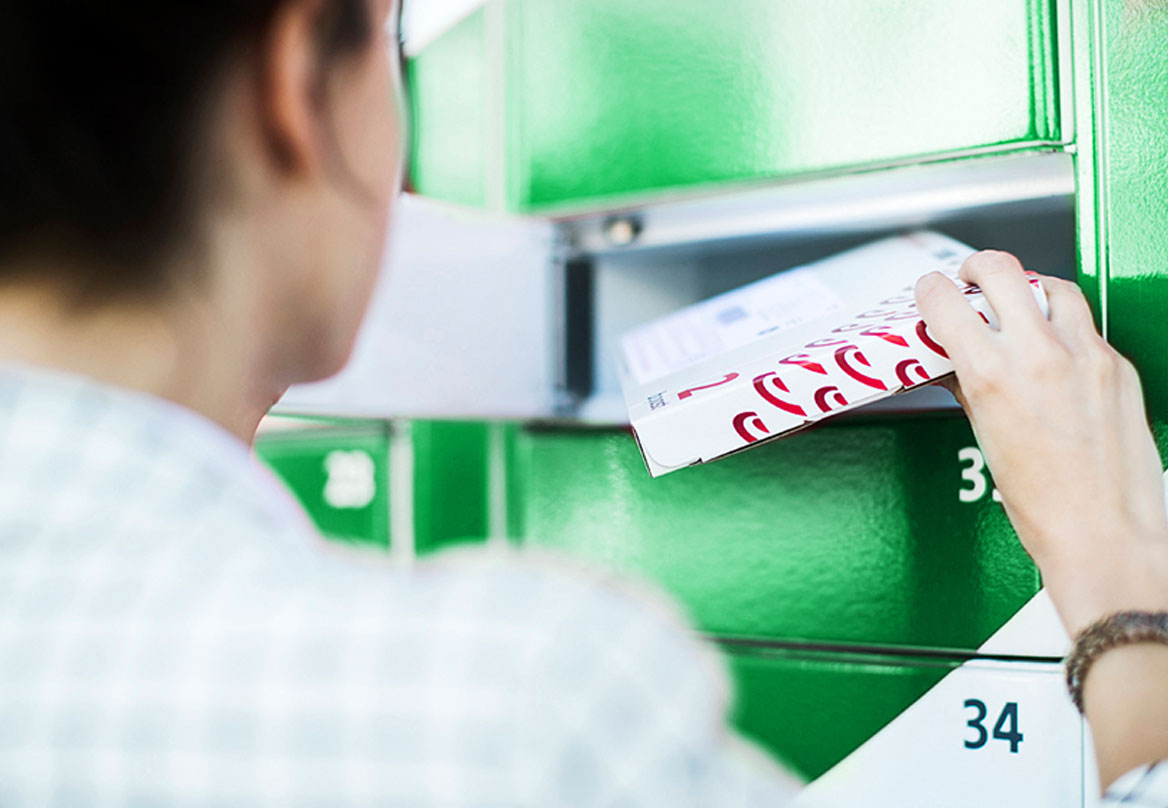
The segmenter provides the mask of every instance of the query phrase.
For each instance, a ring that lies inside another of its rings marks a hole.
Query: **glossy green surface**
[[[515,473],[522,487],[522,530],[526,543],[582,554],[611,567],[653,578],[681,600],[702,628],[716,634],[852,644],[975,649],[1038,590],[1037,573],[1012,533],[1001,507],[986,494],[979,502],[960,503],[957,491],[964,486],[957,452],[975,444],[963,416],[941,416],[838,423],[713,463],[650,480],[631,436],[625,431],[561,430],[518,432]]]
[[[735,685],[734,725],[804,778],[815,779],[856,749],[961,663],[934,659],[793,651],[723,648]]]
[[[486,43],[482,10],[471,15],[446,34],[421,57],[410,60],[405,74],[411,126],[410,175],[413,186],[429,196],[471,206],[484,207],[487,201],[487,160],[497,158],[486,154],[489,120],[486,69]]]
[[[510,209],[528,212],[601,207],[666,192],[742,180],[762,180],[948,154],[985,147],[1020,146],[1059,138],[1052,0],[927,0],[796,2],[752,0],[506,0],[504,25],[489,29],[503,40],[496,52],[505,53],[506,92],[491,102],[487,116],[502,129],[504,141],[486,159],[504,162],[501,194]],[[474,202],[482,174],[458,169],[469,159],[483,99],[470,97],[466,77],[486,68],[481,36],[481,12],[427,48],[415,61],[415,185],[423,194]],[[466,187],[450,185],[451,177],[463,178]],[[448,84],[427,77],[453,76]]]
[[[481,541],[488,534],[487,491],[487,424],[480,422],[454,421],[413,421],[410,426],[414,449],[414,510],[415,544],[418,554],[424,554],[456,544]]]
[[[273,431],[261,434],[255,444],[256,455],[280,477],[303,506],[323,535],[336,539],[385,547],[390,545],[389,510],[389,426],[366,425],[361,427],[347,426],[316,426],[309,428]]]
[[[1168,453],[1168,337],[1168,6],[1163,3],[1107,0],[1098,4],[1077,3],[1076,21],[1089,21],[1093,56],[1093,81],[1083,85],[1077,98],[1080,140],[1093,139],[1093,149],[1081,151],[1080,196],[1080,237],[1090,249],[1083,254],[1085,272],[1098,278],[1108,337],[1140,369],[1149,409],[1163,455]]]

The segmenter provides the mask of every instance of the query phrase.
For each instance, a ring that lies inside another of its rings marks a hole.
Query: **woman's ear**
[[[273,159],[279,169],[293,173],[314,172],[322,162],[316,117],[320,114],[321,68],[314,27],[320,8],[317,0],[299,0],[280,5],[269,27],[267,36],[261,41],[259,95],[260,122]]]

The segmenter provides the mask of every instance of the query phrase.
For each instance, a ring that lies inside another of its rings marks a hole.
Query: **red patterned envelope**
[[[715,459],[764,441],[780,438],[816,422],[937,380],[953,371],[943,347],[934,340],[917,312],[912,293],[917,277],[938,270],[955,279],[959,266],[974,249],[940,234],[924,231],[873,243],[800,268],[793,269],[689,307],[630,332],[622,340],[621,382],[633,429],[652,477]],[[968,299],[991,328],[997,326],[992,310],[978,288],[959,283]],[[1031,280],[1035,298],[1045,312],[1045,296],[1036,277]]]

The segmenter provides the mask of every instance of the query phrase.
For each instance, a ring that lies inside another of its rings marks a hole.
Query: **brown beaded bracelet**
[[[1082,692],[1085,679],[1091,667],[1099,657],[1107,651],[1123,645],[1147,642],[1156,642],[1168,644],[1168,612],[1127,611],[1112,614],[1093,623],[1079,633],[1072,648],[1065,661],[1067,686],[1072,700],[1081,713],[1083,712]]]

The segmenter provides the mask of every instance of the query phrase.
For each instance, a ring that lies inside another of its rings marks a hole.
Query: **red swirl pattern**
[[[860,336],[873,337],[879,338],[891,344],[899,347],[908,348],[909,344],[907,340],[898,334],[890,333],[890,326],[880,325],[861,332]]]
[[[815,373],[827,376],[828,370],[821,364],[812,360],[807,354],[796,354],[780,360],[780,364],[794,365]]]
[[[852,364],[852,359],[866,367],[871,367],[870,363],[860,350],[854,345],[849,345],[838,349],[835,353],[835,359],[840,368],[851,378],[867,386],[884,391],[888,389],[885,383],[878,378],[865,374]]]
[[[826,413],[839,407],[847,406],[849,402],[836,386],[828,386],[820,388],[814,395],[815,404],[820,408],[821,412]],[[832,403],[827,402],[830,396]]]
[[[733,427],[738,435],[748,443],[753,443],[770,434],[770,431],[756,412],[748,411],[738,414],[733,420]],[[756,435],[748,429],[748,425],[760,434]]]
[[[771,388],[775,388],[784,393],[790,393],[790,389],[782,381],[774,371],[758,375],[753,381],[754,388],[765,401],[775,407],[797,416],[806,417],[806,411],[799,405],[779,397]]]
[[[929,380],[929,374],[917,359],[911,358],[902,361],[897,364],[895,371],[898,379],[906,388],[911,387]],[[912,378],[915,373],[916,379]]]
[[[927,347],[935,353],[948,360],[949,357],[944,348],[934,340],[928,330],[925,322],[922,320],[916,325],[916,334]]]

